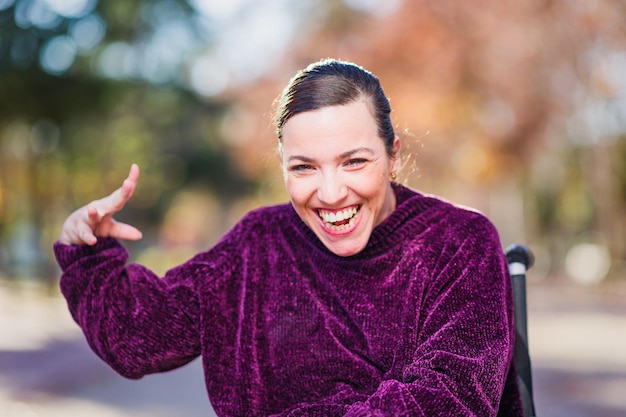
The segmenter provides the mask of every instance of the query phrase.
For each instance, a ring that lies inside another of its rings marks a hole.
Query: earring
[[[393,172],[391,172],[390,174],[390,178],[393,182],[394,181],[397,179],[397,175],[395,171]]]

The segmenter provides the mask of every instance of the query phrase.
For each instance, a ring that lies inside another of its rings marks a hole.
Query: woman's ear
[[[390,164],[391,172],[396,172],[400,169],[401,165],[401,157],[400,153],[401,147],[401,142],[399,136],[395,135],[394,141],[392,147],[392,154],[390,158],[391,166]]]

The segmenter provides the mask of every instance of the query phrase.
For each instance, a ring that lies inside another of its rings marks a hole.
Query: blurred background
[[[622,0],[490,0],[461,2],[448,0],[227,0],[0,0],[0,414],[11,416],[89,415],[94,416],[200,416],[210,411],[198,364],[133,383],[112,374],[94,358],[66,311],[57,289],[59,273],[50,250],[69,212],[118,188],[132,163],[138,163],[142,172],[136,195],[117,218],[141,228],[145,239],[127,244],[133,258],[160,273],[211,245],[250,208],[286,201],[272,123],[273,102],[295,71],[325,56],[354,61],[378,75],[393,106],[393,119],[404,145],[402,181],[412,187],[483,211],[499,227],[504,247],[515,242],[529,244],[537,259],[529,275],[529,328],[539,416],[626,416],[626,175],[626,3]]]

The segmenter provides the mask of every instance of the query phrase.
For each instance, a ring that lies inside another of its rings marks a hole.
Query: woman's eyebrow
[[[303,162],[309,163],[314,162],[314,159],[305,156],[297,155],[293,155],[288,158],[288,162],[290,162],[294,160],[297,160]]]
[[[363,147],[358,148],[354,149],[344,152],[337,156],[337,159],[343,159],[348,158],[358,153],[363,152],[370,154],[373,154],[374,152],[371,148]],[[306,156],[300,155],[293,155],[288,158],[288,162],[295,160],[304,162],[309,163],[315,162],[315,159]]]
[[[343,153],[339,155],[340,160],[341,159],[348,158],[360,152],[365,152],[371,154],[375,153],[374,152],[371,148],[364,147],[360,147]]]

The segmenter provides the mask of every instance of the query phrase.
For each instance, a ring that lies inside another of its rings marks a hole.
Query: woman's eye
[[[295,165],[290,167],[290,171],[300,172],[305,171],[311,170],[314,168],[310,165],[306,164],[298,164],[300,165]]]
[[[345,165],[351,167],[357,167],[362,165],[366,163],[367,162],[365,159],[359,158],[353,158],[355,159],[351,159],[345,162]]]

